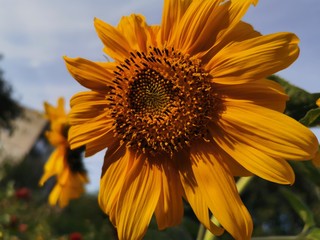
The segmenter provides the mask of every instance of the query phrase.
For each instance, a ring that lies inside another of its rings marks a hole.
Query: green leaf
[[[310,93],[300,88],[289,83],[289,82],[282,78],[276,75],[271,75],[273,76],[268,77],[268,79],[275,81],[281,85],[284,89],[284,90],[289,97],[289,101],[287,102],[286,107],[285,113],[291,117],[297,120],[299,120],[304,117],[307,113],[309,111],[312,109],[319,108],[316,104],[316,100],[320,97],[320,93]]]
[[[291,191],[285,188],[281,188],[281,190],[280,190],[283,195],[288,201],[295,211],[305,223],[305,229],[308,229],[315,226],[315,222],[314,217],[312,212],[304,202],[295,194]]]
[[[311,161],[302,161],[304,162],[296,161],[292,161],[291,164],[292,166],[296,172],[298,171],[318,186],[320,186],[320,173],[319,169],[314,166]]]
[[[307,236],[306,235],[306,240],[319,240],[320,238],[320,229],[318,228],[314,228],[314,230],[313,228]]]
[[[316,108],[318,109],[312,109],[309,111],[307,113],[299,122],[308,127],[310,127],[315,126],[320,124],[320,108]]]

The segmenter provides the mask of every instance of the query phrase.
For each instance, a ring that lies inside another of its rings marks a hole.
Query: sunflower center
[[[115,135],[118,136],[131,147],[139,151],[146,152],[153,154],[167,154],[172,155],[176,152],[189,146],[191,141],[201,138],[206,139],[207,133],[206,127],[210,119],[217,117],[219,108],[219,98],[215,92],[214,87],[210,80],[209,74],[204,71],[199,60],[185,56],[173,49],[166,49],[150,48],[147,53],[141,52],[131,52],[131,56],[117,66],[118,70],[114,72],[115,77],[113,81],[115,85],[111,87],[110,97],[106,98],[110,101],[110,106],[114,120]]]
[[[132,83],[129,87],[129,96],[128,94],[129,107],[138,114],[144,114],[159,115],[165,109],[169,102],[172,96],[173,92],[173,84],[169,81],[164,78],[160,73],[151,69],[144,69],[135,76]]]

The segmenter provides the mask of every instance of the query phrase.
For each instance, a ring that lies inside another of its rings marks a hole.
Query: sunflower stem
[[[236,184],[239,194],[241,194],[252,180],[253,178],[253,176],[248,176],[250,177],[242,177],[238,180]]]
[[[212,240],[217,239],[214,235],[201,224],[200,224],[197,237],[197,240]],[[241,194],[253,179],[253,176],[248,176],[250,177],[242,177],[238,180],[236,184],[239,194]],[[215,224],[219,225],[219,224],[216,219],[212,215],[211,219]]]
[[[205,232],[206,230],[203,224],[200,224],[199,227],[197,236],[196,240],[200,240],[204,239]]]

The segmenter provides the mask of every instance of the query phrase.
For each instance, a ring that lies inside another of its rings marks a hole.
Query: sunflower
[[[86,157],[107,147],[100,183],[99,204],[103,211],[108,214],[118,233],[119,239],[141,239],[145,233],[153,213],[160,230],[180,223],[183,216],[183,198],[189,203],[198,219],[215,235],[221,235],[225,228],[235,239],[250,239],[253,227],[251,216],[239,197],[234,180],[235,176],[256,175],[267,180],[282,184],[293,184],[294,173],[287,160],[305,160],[313,157],[317,149],[317,139],[307,128],[283,114],[287,97],[280,86],[266,77],[290,65],[299,56],[298,39],[293,33],[282,32],[263,36],[241,19],[251,4],[258,1],[246,0],[165,0],[161,25],[148,25],[143,16],[135,14],[122,18],[116,28],[96,18],[94,22],[97,33],[104,45],[104,52],[112,58],[114,62],[95,62],[80,58],[65,58],[67,69],[79,83],[90,90],[73,95],[71,102],[69,141],[72,149],[86,144]],[[222,227],[216,225],[208,218],[211,211]]]
[[[49,196],[49,203],[52,205],[56,205],[58,201],[60,207],[64,207],[69,204],[70,199],[78,198],[84,191],[84,184],[88,182],[85,170],[82,161],[83,146],[72,150],[71,151],[67,138],[69,126],[67,114],[65,113],[64,106],[64,98],[59,98],[57,107],[56,108],[45,102],[44,107],[45,105],[46,118],[48,118],[50,122],[50,131],[46,131],[46,136],[49,141],[55,148],[44,167],[45,171],[39,183],[42,187],[46,181],[53,176],[58,177],[55,185]]]

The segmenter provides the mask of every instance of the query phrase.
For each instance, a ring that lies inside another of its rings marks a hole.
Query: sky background
[[[43,102],[47,101],[55,106],[57,99],[61,96],[65,97],[66,102],[77,92],[84,90],[68,73],[61,57],[65,55],[71,57],[81,57],[96,61],[105,61],[102,49],[102,44],[96,34],[93,24],[94,16],[116,26],[121,16],[133,13],[141,13],[146,16],[148,24],[158,24],[161,18],[163,1],[159,0],[59,0],[0,0],[0,53],[4,57],[0,62],[0,67],[4,72],[4,76],[13,88],[15,98],[23,105],[43,112]],[[279,75],[294,84],[311,92],[320,92],[320,80],[318,72],[320,68],[320,46],[319,42],[320,36],[319,26],[320,22],[320,0],[260,0],[256,7],[251,7],[243,20],[247,21],[263,34],[285,31],[286,32],[294,32],[300,39],[300,55],[297,61],[287,69],[279,72]],[[103,159],[103,152],[85,160],[91,182],[88,187],[88,191],[97,191],[99,182],[100,169]]]

